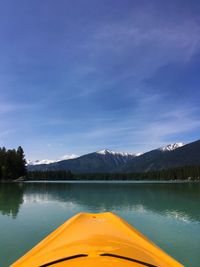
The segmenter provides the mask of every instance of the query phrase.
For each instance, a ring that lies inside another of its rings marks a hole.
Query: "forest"
[[[89,181],[96,180],[200,180],[200,166],[183,166],[185,167],[180,167],[172,169],[168,169],[159,171],[146,172],[140,173],[93,173],[75,174],[70,171],[40,171],[28,172],[26,176],[27,180],[91,180]]]
[[[0,149],[0,181],[11,181],[25,176],[27,172],[26,167],[26,162],[24,152],[21,146],[19,146],[18,149],[8,149],[8,151],[5,147],[1,148]]]

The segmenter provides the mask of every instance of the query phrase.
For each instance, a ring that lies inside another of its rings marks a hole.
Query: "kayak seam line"
[[[100,254],[100,256],[105,256],[118,258],[130,261],[135,262],[142,265],[150,267],[159,267],[152,264],[148,263],[135,259],[119,255],[107,253],[102,253],[104,254]]]
[[[45,264],[38,266],[41,267],[45,267],[53,265],[61,262],[77,258],[82,257],[86,257],[89,255],[85,254],[77,254],[79,255],[75,255],[59,259]]]

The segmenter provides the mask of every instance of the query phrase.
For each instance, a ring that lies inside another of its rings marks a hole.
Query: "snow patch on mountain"
[[[46,159],[42,160],[37,160],[35,161],[27,160],[27,165],[38,165],[45,164],[49,164],[61,161],[63,160],[74,159],[78,157],[78,155],[74,154],[70,154],[72,155],[65,155],[60,158],[61,159],[53,160]]]
[[[140,153],[131,153],[121,152],[117,152],[107,149],[103,149],[105,150],[100,150],[95,153],[97,153],[103,155],[107,155],[109,154],[118,156],[116,155],[118,155],[126,157],[129,156],[138,156],[142,154]]]
[[[184,146],[184,143],[173,143],[175,144],[170,144],[166,146],[164,146],[160,148],[159,149],[159,150],[166,151],[171,151],[183,146]]]
[[[70,154],[72,155],[64,155],[63,158],[62,156],[60,160],[57,161],[63,160],[74,159],[78,157],[79,157],[79,156],[75,154]]]
[[[43,159],[45,160],[34,160],[36,161],[27,160],[27,165],[37,165],[44,164],[48,164],[56,162],[55,160]]]

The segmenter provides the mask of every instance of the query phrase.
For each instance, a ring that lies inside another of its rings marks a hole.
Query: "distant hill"
[[[63,160],[48,164],[36,164],[32,165],[28,164],[28,170],[30,171],[34,171],[39,170],[37,171],[56,170],[70,170],[75,173],[87,173],[102,172],[100,173],[107,172],[113,172],[132,159],[136,157],[136,155],[132,154],[116,152],[109,150],[102,150],[100,151],[84,155],[74,159]]]
[[[172,168],[179,167],[187,165],[200,165],[200,140],[187,144],[183,146],[178,146],[174,149],[168,150],[164,148],[165,149],[159,149],[153,150],[142,155],[128,162],[121,167],[119,171],[124,172],[142,172],[155,171],[159,170]]]
[[[170,145],[153,150],[140,155],[136,154],[132,154],[115,152],[110,150],[103,150],[84,155],[73,159],[63,160],[48,164],[38,164],[34,165],[28,164],[28,170],[31,171],[64,170],[70,170],[74,173],[103,173],[108,172],[112,173],[117,172],[144,172],[153,171],[172,168],[179,167],[187,165],[200,165],[200,140],[184,145],[181,143],[170,144]]]

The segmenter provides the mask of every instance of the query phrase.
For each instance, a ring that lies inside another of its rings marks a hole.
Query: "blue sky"
[[[11,148],[23,145],[27,159],[58,159],[65,155],[75,154],[79,155],[104,148],[127,152],[143,152],[172,142],[188,142],[199,139],[200,125],[200,109],[199,105],[200,95],[200,1],[171,0],[167,1],[120,0],[42,0],[0,0],[0,142],[0,146]]]

